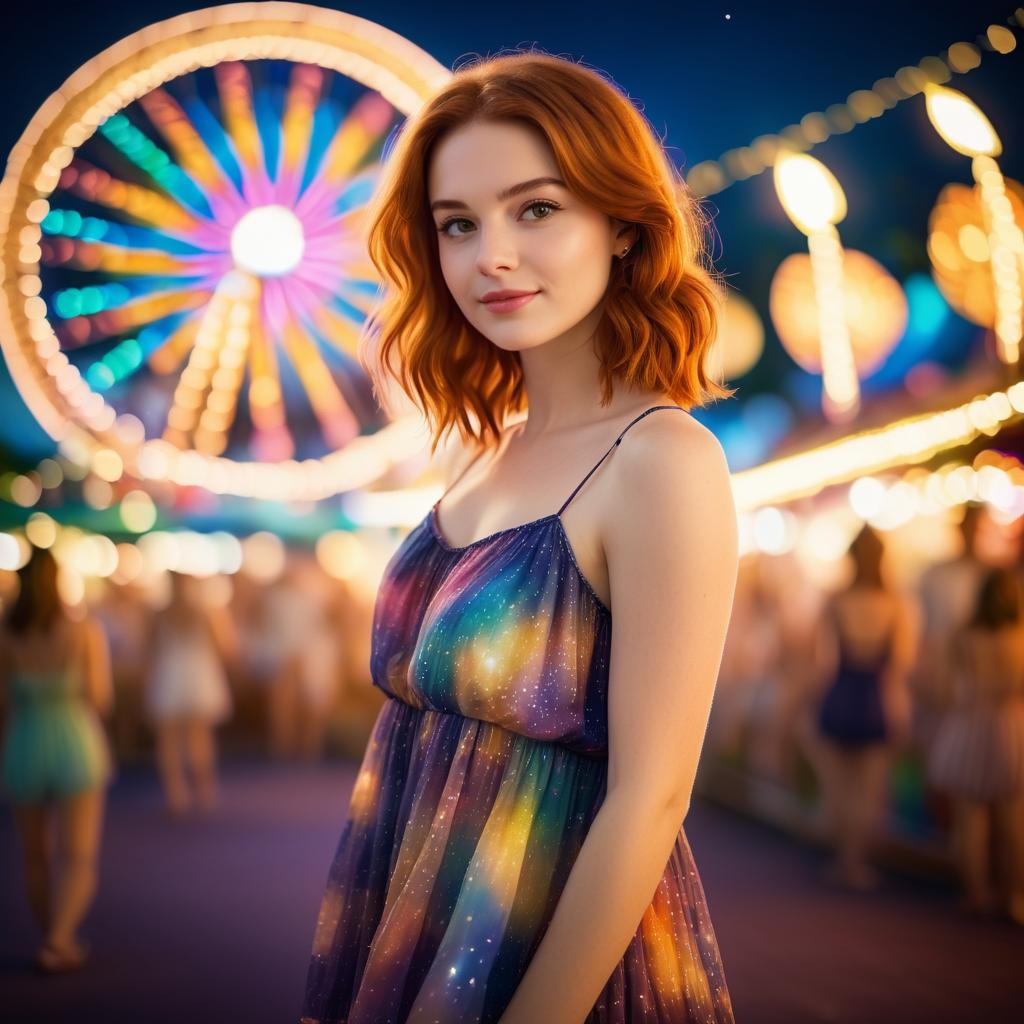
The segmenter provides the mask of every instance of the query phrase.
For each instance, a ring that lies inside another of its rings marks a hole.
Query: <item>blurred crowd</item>
[[[830,880],[857,890],[879,885],[876,854],[882,840],[939,838],[947,847],[961,880],[961,905],[967,912],[1024,923],[1024,562],[1018,523],[997,523],[984,505],[967,503],[949,556],[913,566],[894,533],[881,533],[864,524],[855,535],[830,587],[815,585],[794,558],[755,556],[743,562],[705,750],[706,762],[743,766],[747,779],[762,780],[787,794],[809,794],[821,833],[836,852],[825,873]]]
[[[374,706],[363,675],[368,660],[368,608],[327,573],[310,551],[289,550],[282,570],[272,581],[243,574],[199,576],[167,571],[158,582],[107,584],[93,600],[71,605],[62,596],[59,564],[49,549],[33,547],[14,588],[4,595],[0,655],[0,788],[12,807],[22,847],[27,896],[44,938],[35,960],[40,969],[56,973],[81,966],[89,955],[77,932],[94,895],[106,788],[124,763],[154,761],[168,816],[214,813],[219,801],[217,770],[219,747],[276,760],[316,761],[324,755],[330,721],[346,718],[345,695],[352,690],[354,717],[364,724]]]
[[[893,825],[894,764],[916,765],[922,803],[949,818],[944,833],[960,875],[963,909],[1024,923],[1024,560],[1019,537],[998,529],[982,505],[965,504],[954,551],[911,572],[901,571],[891,535],[860,527],[829,584],[811,578],[794,559],[754,554],[744,558],[704,754],[709,764],[732,764],[796,793],[808,775],[823,832],[835,851],[826,873],[832,882],[863,890],[879,884],[875,845]],[[329,746],[357,757],[381,695],[367,685],[372,602],[357,599],[308,552],[292,549],[275,580],[165,573],[158,588],[110,584],[93,599],[72,607],[61,598],[58,566],[50,551],[35,547],[4,600],[0,655],[0,709],[3,731],[0,783],[12,806],[22,847],[26,893],[42,934],[36,965],[50,973],[78,968],[89,954],[77,931],[94,897],[105,791],[121,763],[153,758],[169,815],[210,814],[218,807],[218,745],[281,759],[318,760]]]

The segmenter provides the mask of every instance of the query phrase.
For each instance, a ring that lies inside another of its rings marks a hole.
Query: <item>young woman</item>
[[[816,712],[820,737],[818,757],[823,799],[837,855],[827,872],[829,879],[855,889],[873,889],[879,878],[869,863],[870,844],[884,814],[892,746],[897,739],[905,739],[909,726],[906,678],[914,659],[914,623],[908,602],[887,587],[883,570],[884,547],[879,535],[865,525],[849,547],[855,572],[850,586],[825,602],[817,656],[829,681]]]
[[[218,798],[215,728],[231,716],[233,704],[226,666],[237,659],[237,644],[230,616],[223,608],[204,607],[197,593],[198,581],[184,573],[171,572],[171,598],[167,607],[153,616],[147,649],[150,653],[145,699],[147,713],[156,733],[157,764],[167,810],[177,817],[189,811],[194,804],[205,813],[215,808]]]
[[[489,59],[460,71],[404,126],[371,222],[368,251],[392,288],[379,313],[380,361],[442,431],[456,424],[479,442],[479,450],[394,554],[384,574],[375,610],[371,667],[374,684],[387,694],[358,775],[316,927],[301,1020],[355,1024],[415,1022],[732,1022],[730,996],[702,888],[683,829],[726,635],[738,564],[738,532],[727,464],[717,439],[683,407],[729,393],[707,377],[703,363],[716,332],[717,287],[704,263],[699,212],[640,112],[606,78],[573,62],[532,51]]]
[[[97,621],[90,617],[72,619],[59,596],[57,562],[48,550],[33,548],[28,562],[19,572],[19,591],[0,632],[0,701],[7,711],[2,748],[2,784],[12,804],[22,847],[29,904],[45,939],[36,956],[37,967],[52,973],[83,967],[89,951],[76,933],[95,896],[105,790],[114,769],[101,718],[110,715],[113,694],[106,637]],[[56,828],[56,859],[53,850],[54,824]]]
[[[963,887],[963,908],[971,913],[1001,912],[1017,924],[1024,924],[1024,624],[1021,619],[1019,586],[1013,570],[1003,567],[990,569],[984,577],[970,621],[955,633],[951,643],[953,692],[952,703],[941,720],[928,759],[929,783],[951,795],[954,803],[954,845]]]

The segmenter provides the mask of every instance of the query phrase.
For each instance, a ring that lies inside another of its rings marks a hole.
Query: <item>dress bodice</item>
[[[57,703],[75,702],[83,695],[81,675],[77,665],[73,663],[53,668],[43,669],[14,668],[9,674],[9,690],[12,707],[22,709],[47,706]]]
[[[487,536],[462,547],[447,544],[437,524],[437,503],[400,544],[385,569],[375,605],[372,635],[371,668],[373,684],[389,695],[412,706],[476,718],[535,739],[558,742],[579,753],[599,757],[608,755],[607,707],[612,614],[582,574],[562,523],[562,514],[580,488],[636,422],[658,409],[680,406],[654,406],[632,420],[556,513]]]

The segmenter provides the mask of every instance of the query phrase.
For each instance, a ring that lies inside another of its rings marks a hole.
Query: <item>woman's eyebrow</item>
[[[549,184],[566,187],[564,181],[556,177],[538,177],[506,188],[497,194],[496,199],[500,202],[519,194],[545,184]],[[429,205],[431,212],[441,209],[468,209],[467,204],[456,200],[436,200]]]

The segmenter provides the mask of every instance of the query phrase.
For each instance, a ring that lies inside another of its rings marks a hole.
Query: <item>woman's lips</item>
[[[496,300],[482,303],[487,310],[497,313],[505,313],[514,311],[526,305],[539,292],[534,292],[528,294],[505,299]]]

